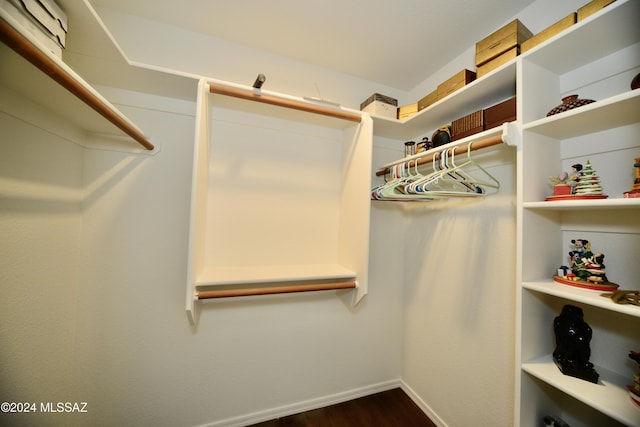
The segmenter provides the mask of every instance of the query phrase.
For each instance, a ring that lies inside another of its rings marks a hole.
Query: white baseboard
[[[401,387],[404,389],[404,385],[400,379],[384,382],[370,385],[314,399],[299,402],[267,410],[219,421],[209,424],[202,425],[198,427],[242,427],[274,419],[324,407],[335,404],[344,402],[377,393]],[[414,400],[416,399],[410,395]]]
[[[411,387],[407,385],[404,381],[400,380],[400,387],[420,408],[433,422],[436,426],[441,427],[448,427],[446,423],[423,401]]]

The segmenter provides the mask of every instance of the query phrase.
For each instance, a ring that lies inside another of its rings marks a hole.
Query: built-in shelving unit
[[[367,291],[369,216],[369,194],[372,147],[372,121],[366,114],[333,106],[321,105],[303,99],[224,82],[203,79],[200,83],[192,192],[189,268],[187,283],[187,314],[194,325],[198,319],[197,309],[207,295],[243,296],[294,291],[335,289],[350,296],[350,304],[357,304]]]
[[[640,347],[640,307],[616,304],[598,292],[557,284],[552,279],[559,266],[568,263],[571,239],[588,239],[594,252],[604,253],[607,277],[624,289],[637,289],[640,275],[637,254],[640,250],[640,225],[637,220],[640,209],[640,199],[624,199],[623,192],[629,190],[634,178],[633,159],[640,156],[640,91],[632,91],[629,86],[632,79],[640,70],[637,53],[640,48],[640,33],[637,28],[637,18],[640,14],[640,2],[619,0],[518,58],[517,90],[521,103],[522,144],[518,157],[518,228],[516,390],[515,425],[523,427],[539,426],[544,415],[558,416],[572,426],[615,425],[640,426],[640,411],[631,401],[625,386],[633,381],[634,368],[626,354]],[[600,377],[597,384],[563,375],[551,359],[555,345],[552,324],[566,303],[583,309],[585,321],[592,327],[591,358]],[[589,161],[600,177],[607,199],[550,201],[544,200],[552,193],[547,178]],[[561,102],[561,98],[572,93],[597,102],[549,117],[545,114]]]

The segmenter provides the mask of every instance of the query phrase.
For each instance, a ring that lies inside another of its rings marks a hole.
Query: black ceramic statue
[[[556,348],[553,354],[553,360],[563,374],[579,378],[594,383],[598,382],[599,375],[595,370],[593,364],[589,362],[590,354],[590,343],[592,335],[592,330],[588,324],[583,320],[583,313],[581,308],[571,305],[565,305],[562,310],[561,314],[554,319],[554,329],[556,340]]]

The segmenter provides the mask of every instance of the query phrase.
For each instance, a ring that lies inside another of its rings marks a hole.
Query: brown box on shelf
[[[418,103],[414,103],[398,107],[397,116],[398,119],[401,120],[407,119],[411,117],[417,113],[418,111]]]
[[[436,89],[418,101],[417,106],[418,104],[418,111],[420,111],[426,108],[434,103],[438,100],[438,93],[437,89]]]
[[[464,69],[453,76],[444,82],[438,85],[437,92],[437,99],[440,100],[444,98],[450,94],[460,89],[469,83],[476,79],[476,73],[467,69]]]
[[[495,58],[482,65],[477,67],[476,74],[477,72],[477,79],[485,75],[504,64],[514,59],[518,56],[520,47],[516,46],[511,49],[507,51]]]
[[[522,43],[521,48],[521,54],[527,51],[546,40],[552,37],[569,28],[577,22],[577,13],[573,12],[568,16],[545,29]]]
[[[533,36],[530,30],[517,19],[516,19],[488,36],[482,40],[476,43],[476,66],[480,66],[501,54],[515,47],[520,45],[526,40]]]
[[[577,10],[577,22],[578,22],[597,12],[608,5],[614,2],[616,0],[594,0],[583,6]]]
[[[470,135],[484,131],[484,116],[482,110],[478,110],[463,117],[452,121],[451,130],[452,136],[452,140],[458,140]]]
[[[515,96],[511,98],[485,109],[484,112],[484,123],[485,129],[490,129],[501,125],[507,122],[511,122],[516,120],[516,98]]]

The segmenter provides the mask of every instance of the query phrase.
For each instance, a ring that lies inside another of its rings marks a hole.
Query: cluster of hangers
[[[389,174],[384,176],[385,182],[371,190],[371,198],[375,200],[398,201],[414,201],[437,200],[455,197],[479,197],[495,193],[501,185],[492,175],[473,160],[471,155],[472,143],[467,144],[466,159],[457,165],[455,157],[455,148],[446,148],[432,155],[432,172],[426,175],[419,172],[418,168],[420,158],[414,158],[389,167]]]

